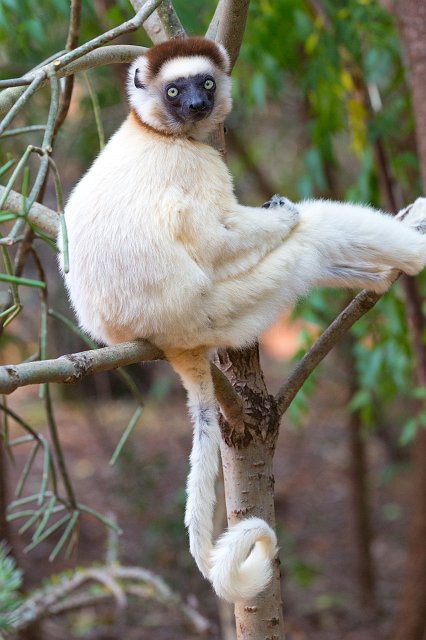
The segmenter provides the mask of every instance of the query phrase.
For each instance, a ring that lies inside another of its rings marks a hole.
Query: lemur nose
[[[205,110],[207,105],[206,101],[202,99],[198,99],[200,100],[193,100],[189,106],[190,111],[199,112]]]

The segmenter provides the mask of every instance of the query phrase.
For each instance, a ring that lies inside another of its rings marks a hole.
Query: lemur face
[[[221,45],[201,38],[190,38],[166,42],[150,49],[146,55],[135,61],[130,70],[128,87],[131,106],[142,122],[168,135],[179,135],[203,139],[229,113],[232,104],[230,94],[229,61],[228,55]]]
[[[200,73],[186,78],[179,78],[165,85],[162,97],[165,108],[170,114],[172,118],[175,118],[183,122],[190,120],[199,121],[209,116],[214,108],[214,100],[216,87],[216,83],[213,77],[209,74],[204,74]]]

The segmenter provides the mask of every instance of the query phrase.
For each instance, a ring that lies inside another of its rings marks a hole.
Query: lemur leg
[[[187,499],[185,517],[185,524],[188,529],[191,553],[203,575],[208,578],[211,567],[211,560],[214,508],[216,500],[215,483],[218,472],[220,439],[220,430],[216,415],[216,403],[208,356],[205,348],[186,351],[167,351],[166,356],[182,380],[187,392],[189,409],[193,425],[193,443],[190,459],[190,471],[187,482]]]
[[[295,204],[300,213],[300,224],[284,245],[290,255],[299,249],[299,266],[304,271],[312,285],[320,285],[354,287],[364,287],[377,292],[382,292],[387,289],[392,279],[392,269],[397,269],[414,276],[424,267],[426,260],[426,239],[418,231],[426,226],[426,199],[420,199],[398,219],[367,207],[342,203],[323,201],[308,201]],[[303,268],[303,263],[316,256],[316,269],[308,264],[308,273]]]

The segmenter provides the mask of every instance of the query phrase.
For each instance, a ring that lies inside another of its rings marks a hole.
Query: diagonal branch
[[[133,18],[118,26],[85,43],[79,47],[62,55],[52,63],[55,70],[59,70],[69,63],[115,39],[124,34],[137,30],[160,4],[163,0],[147,0]]]
[[[283,415],[304,383],[312,372],[337,343],[363,315],[373,308],[383,295],[367,291],[361,291],[327,328],[311,348],[300,361],[287,380],[278,391],[275,398],[277,402],[280,416]]]

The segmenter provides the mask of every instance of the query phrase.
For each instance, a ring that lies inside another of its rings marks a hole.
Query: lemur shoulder
[[[154,47],[130,66],[128,77],[130,114],[71,193],[65,212],[70,263],[65,282],[81,327],[97,340],[107,344],[146,338],[163,350],[186,387],[194,430],[185,519],[192,553],[200,569],[221,596],[231,601],[250,600],[267,585],[271,575],[271,561],[276,552],[276,535],[266,522],[258,518],[244,519],[212,543],[212,527],[220,435],[208,354],[217,346],[240,347],[251,343],[287,309],[314,286],[364,287],[380,293],[389,286],[393,269],[416,275],[426,263],[426,239],[414,229],[426,221],[426,200],[420,199],[398,219],[364,206],[326,201],[304,201],[295,205],[284,198],[273,198],[268,209],[245,207],[237,202],[229,172],[219,153],[204,141],[231,110],[230,60],[223,46],[198,37],[167,42]]]

